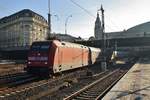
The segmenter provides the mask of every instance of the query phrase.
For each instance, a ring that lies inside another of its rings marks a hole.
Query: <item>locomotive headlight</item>
[[[44,64],[48,64],[46,61]]]
[[[28,64],[31,64],[31,62],[28,62]]]

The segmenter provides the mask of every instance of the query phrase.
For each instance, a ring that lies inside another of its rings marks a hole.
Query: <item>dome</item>
[[[127,32],[135,32],[133,33],[137,32],[135,33],[139,32],[137,33],[142,32],[142,33],[145,32],[150,32],[150,22],[145,22],[147,23],[143,23],[135,26],[128,29]]]

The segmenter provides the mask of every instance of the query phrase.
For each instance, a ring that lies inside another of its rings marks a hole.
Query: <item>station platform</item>
[[[150,100],[150,58],[141,58],[126,74],[127,75],[124,75],[118,83],[106,94],[102,100]]]

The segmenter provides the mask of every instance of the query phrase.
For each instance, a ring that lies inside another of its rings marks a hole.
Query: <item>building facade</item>
[[[94,35],[96,40],[101,39],[102,39],[102,28],[100,19],[99,14],[97,11],[97,17],[95,22]]]
[[[5,17],[1,19],[0,20],[0,48],[18,47],[23,47],[31,45],[33,41],[38,41],[45,40],[47,36],[48,30],[48,24],[45,18],[38,14],[28,9],[24,9],[24,10],[18,12],[12,15]]]

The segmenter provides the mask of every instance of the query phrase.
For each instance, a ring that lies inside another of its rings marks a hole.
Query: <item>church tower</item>
[[[102,39],[102,28],[100,19],[98,11],[97,13],[97,18],[96,18],[94,31],[95,39]]]

